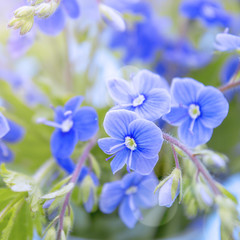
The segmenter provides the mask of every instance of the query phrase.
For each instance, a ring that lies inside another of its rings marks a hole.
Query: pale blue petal
[[[71,158],[56,158],[56,160],[59,166],[65,170],[68,174],[70,174],[74,171],[75,167],[75,163],[73,162]]]
[[[200,106],[201,116],[200,115],[201,121],[206,127],[210,128],[214,128],[220,125],[226,116],[227,116],[229,108],[229,105],[226,99],[222,93],[217,89],[213,87],[210,86],[206,87],[202,90],[201,91],[199,95],[198,102]]]
[[[172,96],[177,103],[180,104],[187,106],[192,103],[195,103],[197,100],[198,95],[199,91],[205,86],[203,84],[193,79],[189,78],[174,78],[171,87],[171,92]]]
[[[148,158],[151,158],[156,156],[159,152],[161,148],[163,142],[162,133],[160,129],[154,123],[147,120],[140,119],[133,121],[129,126],[129,130],[130,136],[134,139],[136,144],[137,144],[137,150],[141,152],[142,154]]]
[[[76,145],[78,140],[77,135],[77,134],[73,129],[68,132],[65,133],[60,130],[56,129],[52,135],[50,144],[51,146],[51,150],[54,157],[62,159],[67,158],[73,153],[75,146]]]
[[[132,186],[137,186],[142,180],[144,176],[141,175],[137,173],[133,172],[125,175],[124,176],[121,181],[122,183],[122,188],[126,190]]]
[[[9,131],[10,130],[8,122],[6,118],[5,118],[1,112],[0,113],[0,138],[1,138],[6,135]]]
[[[121,182],[119,181],[114,181],[116,182],[108,183],[104,184],[100,198],[99,203],[100,210],[104,213],[108,214],[113,212],[115,210],[122,200],[124,196],[124,192],[121,186]]]
[[[125,138],[128,133],[128,127],[130,123],[138,118],[137,114],[133,112],[125,110],[113,110],[115,111],[111,111],[106,114],[103,125],[104,125],[104,128],[107,134],[112,137],[118,139],[125,139]]]
[[[64,114],[64,108],[60,106],[59,106],[54,109],[55,115],[55,122],[59,123],[61,124],[66,118],[66,116]]]
[[[12,161],[14,159],[14,155],[12,151],[3,143],[1,143],[0,150],[0,165],[3,161],[3,163],[7,163]]]
[[[240,37],[231,34],[225,33],[219,33],[221,34],[217,34],[216,39],[215,48],[220,51],[231,51],[240,49]]]
[[[166,90],[162,89],[157,89],[155,88],[150,91],[144,96],[145,100],[142,104],[135,108],[135,112],[141,117],[151,121],[158,119],[169,112],[170,110],[171,98],[169,94]]]
[[[79,5],[76,0],[61,0],[61,3],[68,14],[69,16],[70,17],[74,19],[74,18],[78,18],[80,14],[80,10]]]
[[[213,129],[205,127],[201,122],[201,120],[197,119],[194,124],[193,131],[194,132],[189,131],[192,120],[190,117],[188,120],[181,125],[178,129],[178,134],[181,141],[190,147],[195,147],[199,145],[207,143],[210,139],[212,135],[213,131]]]
[[[113,100],[117,102],[118,103],[131,103],[133,98],[132,95],[133,95],[132,90],[129,83],[126,81],[122,79],[112,79],[107,82],[107,85],[109,93]]]
[[[148,70],[141,70],[134,76],[133,81],[133,83],[134,89],[135,87],[139,94],[146,94],[150,91],[155,88],[162,88],[168,91],[170,90],[169,87],[168,82],[162,77]]]
[[[113,174],[114,174],[122,168],[123,168],[123,167],[126,163],[128,159],[130,152],[131,151],[130,150],[126,149],[126,148],[118,152],[114,158],[111,162],[111,167]]]
[[[122,140],[120,140],[112,138],[101,138],[103,139],[99,139],[98,142],[99,147],[107,154],[111,154],[115,153],[124,147],[124,141]],[[114,147],[117,145],[119,145],[119,147],[113,148]]]
[[[10,128],[10,131],[1,139],[4,141],[12,143],[15,143],[19,141],[23,138],[24,134],[25,133],[24,128],[12,121],[8,119],[8,124]]]
[[[169,113],[163,117],[163,120],[167,121],[170,124],[175,126],[179,126],[180,125],[189,118],[188,110],[187,108],[179,107],[172,107],[170,113]]]
[[[77,132],[78,138],[78,140],[82,141],[86,141],[93,137],[97,132],[98,130],[98,117],[97,113],[95,109],[91,107],[83,107],[75,113],[73,117],[73,123],[74,121],[73,129]]]
[[[81,96],[76,96],[72,98],[68,101],[67,102],[64,107],[64,111],[67,112],[65,111],[70,111],[74,113],[75,113],[81,104],[84,98]]]
[[[95,202],[94,199],[94,192],[92,188],[91,187],[90,192],[87,202],[84,203],[84,207],[87,212],[89,213],[91,212]]]

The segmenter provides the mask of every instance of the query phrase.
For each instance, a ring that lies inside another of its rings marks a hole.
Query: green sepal
[[[175,168],[170,176],[171,176],[173,180],[172,183],[171,192],[171,196],[172,200],[175,198],[179,185],[181,177],[181,170],[177,168]]]
[[[160,182],[157,186],[154,191],[154,195],[155,194],[157,190],[163,186],[171,177],[171,175],[169,175],[169,176],[165,178],[161,181]]]

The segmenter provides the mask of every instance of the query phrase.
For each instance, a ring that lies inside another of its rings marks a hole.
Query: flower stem
[[[177,154],[173,144],[171,144],[171,146],[173,153],[175,161],[176,167],[176,168],[180,169],[180,167]]]
[[[163,138],[168,142],[176,146],[182,150],[192,161],[195,165],[197,169],[204,177],[211,187],[213,192],[217,195],[221,194],[214,180],[202,163],[199,160],[188,148],[175,138],[165,133],[163,133]]]
[[[230,89],[235,87],[240,86],[240,80],[234,82],[230,82],[225,85],[219,87],[218,89],[222,92],[224,92]]]
[[[81,171],[83,165],[88,157],[91,150],[95,144],[96,142],[96,137],[95,137],[91,139],[85,148],[80,158],[72,175],[72,177],[70,181],[70,183],[74,183],[74,185],[76,184]],[[68,192],[66,196],[60,213],[59,222],[59,227],[57,236],[57,240],[61,240],[61,233],[63,229],[63,223],[66,210],[69,204],[70,197],[72,192],[72,190],[69,192]]]

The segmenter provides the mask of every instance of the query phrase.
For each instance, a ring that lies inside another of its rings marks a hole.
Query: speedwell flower
[[[120,204],[119,215],[124,224],[129,228],[133,228],[138,220],[141,218],[140,208],[150,208],[156,205],[157,202],[153,192],[157,184],[157,180],[154,174],[147,176],[142,176],[136,173],[132,173],[124,176],[122,180],[104,184],[101,196],[99,205],[102,212],[108,214],[112,213]]]
[[[173,105],[170,113],[163,117],[169,123],[176,126],[179,126],[178,131],[179,138],[186,144],[191,147],[195,147],[198,145],[203,144],[209,141],[211,137],[213,132],[213,128],[219,126],[227,115],[229,106],[227,101],[222,93],[217,89],[211,86],[205,86],[201,83],[193,79],[189,78],[174,78],[171,88],[171,92],[173,101]]]
[[[80,96],[76,96],[71,99],[66,103],[64,107],[57,107],[55,110],[55,120],[54,122],[43,119],[39,119],[38,123],[43,123],[49,126],[55,127],[56,129],[53,133],[51,140],[51,150],[54,157],[62,159],[69,157],[73,152],[76,145],[78,141],[86,141],[95,135],[98,129],[98,117],[96,111],[91,107],[82,107],[78,109],[84,98]]]
[[[103,123],[105,131],[111,137],[99,139],[98,143],[101,149],[107,154],[113,155],[109,158],[114,157],[111,163],[112,172],[115,173],[119,170],[126,164],[129,172],[131,169],[143,175],[147,175],[152,171],[158,160],[158,154],[161,148],[163,140],[161,130],[152,122],[139,118],[136,113],[130,111],[124,110],[115,110],[107,113]]]
[[[167,91],[168,87],[166,80],[159,76],[147,70],[140,70],[133,78],[132,83],[128,83],[127,81],[120,79],[113,79],[108,81],[108,87],[110,95],[117,104],[113,109],[125,109],[136,112],[140,117],[153,121],[159,118],[170,111],[170,96]]]

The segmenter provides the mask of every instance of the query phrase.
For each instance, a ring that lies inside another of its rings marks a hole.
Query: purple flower
[[[36,22],[37,22],[40,29],[40,30],[46,34],[54,36],[59,34],[64,28],[65,27],[66,15],[73,19],[75,19],[79,17],[80,13],[80,9],[77,0],[61,0],[60,4],[56,11],[50,17],[44,18],[36,18]]]
[[[124,176],[122,180],[104,184],[102,192],[100,198],[99,206],[101,211],[106,214],[111,214],[120,204],[119,211],[119,215],[124,224],[129,228],[133,228],[138,220],[142,217],[141,215],[140,208],[150,208],[156,205],[156,199],[153,193],[157,183],[156,177],[152,174],[148,176],[142,176],[136,173],[132,173]]]
[[[180,9],[181,13],[190,19],[198,19],[208,26],[218,25],[226,27],[230,24],[231,19],[230,15],[226,12],[220,4],[214,1],[210,0],[188,0],[186,1],[185,1],[181,4]]]
[[[60,159],[64,159],[69,157],[73,152],[76,145],[78,141],[86,141],[95,135],[98,129],[98,117],[96,111],[91,107],[83,107],[78,109],[84,98],[80,96],[76,96],[71,99],[66,103],[64,107],[57,107],[55,110],[55,122],[45,120],[40,118],[39,123],[43,123],[49,126],[55,127],[56,129],[53,133],[51,140],[51,149],[53,156]]]
[[[147,70],[142,70],[133,77],[132,83],[128,83],[127,81],[120,79],[113,79],[108,82],[108,89],[111,96],[117,105],[113,109],[125,109],[136,112],[141,118],[143,118],[154,121],[170,111],[170,96],[166,89],[169,88],[167,83],[165,79]]]
[[[239,50],[240,48],[240,37],[231,34],[225,33],[218,33],[216,37],[216,41],[215,46],[216,50],[221,51],[232,51]]]
[[[173,100],[173,105],[170,113],[163,117],[169,123],[176,126],[179,126],[178,131],[179,138],[186,144],[191,147],[195,147],[201,144],[203,144],[209,141],[211,137],[213,132],[213,128],[219,126],[227,115],[229,106],[227,101],[222,93],[217,89],[211,86],[205,86],[201,83],[193,79],[189,78],[174,78],[171,88],[171,93]]]
[[[0,114],[0,137],[1,135],[2,137],[0,138],[0,163],[5,162],[10,162],[13,160],[14,156],[13,152],[8,148],[7,144],[17,143],[18,142],[23,138],[24,134],[24,129],[20,126],[12,121],[8,119],[3,120]],[[2,133],[5,132],[5,133],[3,137],[2,135]],[[1,131],[5,129],[5,131],[1,132]],[[6,132],[6,129],[7,130],[7,134]],[[7,125],[7,126],[5,125],[6,123]]]
[[[149,174],[152,171],[158,160],[158,154],[161,148],[163,140],[161,130],[152,122],[143,119],[139,119],[137,115],[133,112],[125,110],[115,110],[107,113],[105,117],[103,125],[106,132],[110,137],[106,138],[99,139],[98,143],[101,149],[107,154],[112,155],[111,157],[114,157],[111,163],[112,172],[115,173],[119,170],[126,164],[128,171],[133,170],[140,174],[145,175]]]

